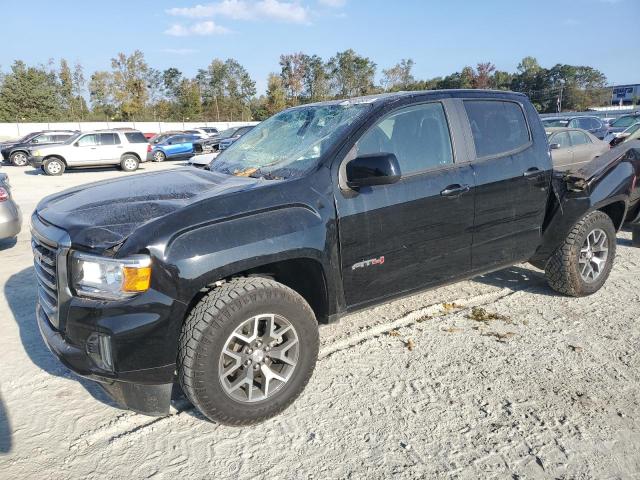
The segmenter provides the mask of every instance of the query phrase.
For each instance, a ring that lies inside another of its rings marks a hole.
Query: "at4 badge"
[[[352,266],[352,270],[355,270],[359,268],[363,268],[371,266],[380,265],[384,264],[385,260],[385,256],[379,256],[381,257],[361,261],[361,262],[356,263]]]

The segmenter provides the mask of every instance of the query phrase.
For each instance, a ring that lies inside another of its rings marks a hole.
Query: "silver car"
[[[71,138],[63,144],[38,147],[30,149],[29,163],[35,168],[40,168],[48,175],[60,175],[68,168],[114,165],[119,165],[122,170],[128,172],[136,170],[140,162],[146,161],[147,154],[151,149],[147,140],[141,132],[137,131],[102,130],[90,132],[81,133]]]
[[[590,133],[584,130],[571,128],[547,128],[546,131],[551,152],[553,165],[556,170],[564,171],[569,170],[575,170],[606,152],[610,149],[609,144],[600,140]]]
[[[0,240],[10,239],[17,236],[21,229],[22,221],[21,213],[19,208],[12,198],[10,187],[7,175],[3,173],[0,173]]]

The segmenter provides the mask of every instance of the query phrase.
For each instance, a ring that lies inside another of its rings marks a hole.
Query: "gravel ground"
[[[640,478],[640,330],[638,323],[640,249],[630,247],[630,233],[618,234],[618,256],[609,281],[601,291],[588,298],[575,299],[557,296],[547,287],[541,272],[524,265],[417,295],[347,317],[341,323],[321,328],[321,352],[316,371],[304,394],[283,414],[262,424],[242,429],[212,424],[178,398],[170,417],[151,418],[118,409],[96,386],[71,374],[53,358],[42,342],[34,318],[35,283],[29,246],[28,216],[42,196],[74,185],[125,174],[116,170],[72,172],[56,178],[34,175],[32,171],[5,167],[26,220],[17,244],[0,249],[0,369],[0,479],[70,478],[387,478],[394,474],[401,478]],[[483,308],[497,318],[483,320],[475,307]],[[145,171],[174,167],[170,165],[144,164]]]

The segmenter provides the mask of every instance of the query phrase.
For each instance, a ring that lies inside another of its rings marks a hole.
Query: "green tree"
[[[95,119],[110,119],[116,114],[115,110],[114,101],[112,93],[113,88],[112,81],[112,76],[110,72],[104,71],[97,71],[92,74],[89,83],[89,91],[92,110]]]
[[[147,78],[149,71],[149,67],[144,58],[144,54],[140,50],[136,50],[129,56],[120,52],[116,57],[111,59],[112,71],[112,75],[113,97],[115,101],[121,117],[125,119],[134,119],[142,114],[145,108],[148,98]]]
[[[415,83],[415,79],[412,74],[412,71],[414,63],[412,59],[402,59],[399,63],[389,69],[385,69],[382,71],[383,75],[382,84],[386,91],[393,91],[408,90],[411,85]]]
[[[4,80],[0,89],[0,121],[10,122],[23,121],[43,121],[60,119],[63,112],[63,107],[60,95],[60,88],[57,77],[56,72],[48,70],[44,66],[28,67],[23,61],[15,61],[10,72],[4,76]]]
[[[282,77],[276,74],[272,73],[268,76],[268,81],[265,106],[268,117],[285,109],[287,105],[286,95],[286,91]]]
[[[375,91],[374,83],[374,79],[376,71],[376,64],[368,58],[358,55],[353,49],[349,49],[338,53],[330,59],[327,66],[330,74],[334,94],[339,97],[351,97],[359,95],[365,95]]]

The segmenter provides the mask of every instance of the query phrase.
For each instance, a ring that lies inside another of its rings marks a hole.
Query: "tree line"
[[[326,59],[300,52],[280,55],[278,71],[268,75],[266,93],[258,96],[255,82],[244,66],[234,59],[215,59],[192,78],[173,67],[161,71],[150,66],[141,51],[137,50],[130,54],[120,53],[111,60],[111,69],[93,72],[88,78],[81,64],[72,65],[65,59],[43,65],[29,65],[19,60],[15,61],[8,72],[0,74],[0,122],[83,121],[233,121],[262,120],[287,107],[330,99],[397,91],[469,88],[511,90],[526,93],[540,112],[556,112],[559,106],[564,110],[583,110],[591,106],[609,104],[611,98],[605,74],[591,67],[558,64],[550,68],[543,68],[534,57],[524,57],[514,72],[499,71],[491,62],[478,63],[443,77],[416,79],[413,73],[414,60],[403,59],[395,65],[381,70],[381,75],[377,81],[378,67],[373,60],[348,49]]]

